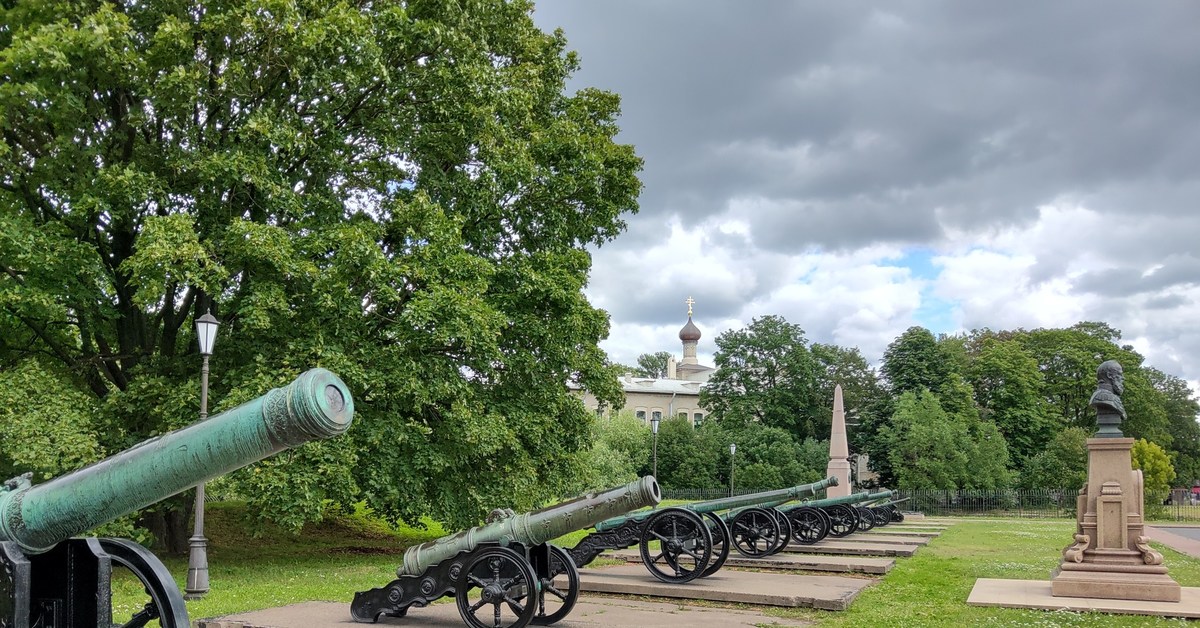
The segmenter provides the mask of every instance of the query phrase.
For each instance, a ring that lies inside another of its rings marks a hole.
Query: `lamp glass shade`
[[[737,448],[736,444],[731,443],[730,446],[730,452],[731,456],[735,454]]]
[[[196,320],[197,336],[201,355],[211,355],[215,344],[217,330],[220,324],[218,320],[209,313],[207,313]]]
[[[656,416],[651,419],[652,434],[657,434],[660,420],[660,418]]]

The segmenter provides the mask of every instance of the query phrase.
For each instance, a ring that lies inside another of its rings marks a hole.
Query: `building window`
[[[662,417],[662,412],[659,410],[654,410],[652,414],[652,420],[654,420],[661,421]]]
[[[694,428],[699,428],[702,423],[704,418],[704,414],[700,412],[696,412],[693,416],[693,424]]]
[[[646,410],[636,410],[636,416],[639,421],[646,423]]]
[[[680,419],[686,420],[688,418],[688,414],[687,411],[682,411],[678,412],[677,417]]]

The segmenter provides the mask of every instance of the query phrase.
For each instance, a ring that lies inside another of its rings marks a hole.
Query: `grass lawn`
[[[1158,626],[1184,622],[1133,616],[1041,612],[969,607],[965,602],[976,578],[1048,579],[1072,533],[1073,522],[1064,520],[1011,520],[1003,521],[965,521],[954,525],[913,557],[900,559],[886,578],[860,595],[847,612],[776,609],[767,610],[770,615],[809,619],[821,626],[872,627],[891,626]],[[393,579],[404,547],[438,537],[446,532],[432,522],[427,530],[406,528],[395,532],[364,517],[339,516],[304,531],[300,537],[278,532],[255,539],[246,535],[238,523],[241,507],[221,504],[211,506],[206,519],[209,553],[211,591],[203,600],[188,602],[189,617],[196,619],[311,600],[339,601],[348,604],[355,592],[385,585]],[[1156,545],[1165,556],[1171,575],[1184,586],[1200,586],[1200,561]],[[182,587],[186,576],[186,557],[165,561]],[[117,594],[130,597],[130,613],[138,587],[127,580]],[[565,537],[560,544],[570,546],[585,534],[581,532]]]

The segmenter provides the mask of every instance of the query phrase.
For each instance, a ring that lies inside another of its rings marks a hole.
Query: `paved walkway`
[[[1194,539],[1179,533],[1168,526],[1148,525],[1145,529],[1146,536],[1151,540],[1160,543],[1189,556],[1200,558],[1200,540]]]

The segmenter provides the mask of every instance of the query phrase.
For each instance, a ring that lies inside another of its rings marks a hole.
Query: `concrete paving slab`
[[[582,591],[766,605],[788,607],[807,607],[828,610],[845,610],[860,592],[878,580],[869,578],[855,578],[839,576],[804,575],[728,570],[722,570],[709,577],[678,585],[664,583],[654,578],[641,566],[630,565],[596,569],[580,569]]]
[[[874,536],[864,533],[857,532],[836,540],[847,542],[874,543],[881,543],[901,545],[908,545],[923,546],[928,544],[931,539],[930,537],[904,536],[902,535],[878,535]]]
[[[1051,581],[1016,580],[979,578],[976,582],[967,600],[968,605],[1045,610],[1090,611],[1119,614],[1149,615],[1167,617],[1200,618],[1200,587],[1182,587],[1180,602],[1159,602],[1089,598],[1055,597],[1051,594]]]
[[[914,536],[931,538],[935,538],[940,535],[942,531],[935,530],[901,529],[893,529],[889,527],[881,529],[876,528],[860,534],[868,535],[893,536]]]
[[[888,573],[896,563],[893,558],[791,554],[782,552],[772,556],[754,559],[743,557],[732,552],[724,567],[737,567],[765,569],[820,571],[825,572],[860,573],[880,575]],[[641,564],[640,554],[636,551],[623,550],[607,553],[603,556],[624,560],[631,563]]]
[[[835,540],[827,540],[811,545],[802,545],[790,544],[782,551],[790,553],[840,555],[875,556],[908,557],[914,555],[920,546],[907,544],[845,542],[840,539]]]
[[[750,627],[765,623],[791,627],[810,626],[808,621],[771,617],[752,611],[683,606],[678,603],[653,602],[591,596],[582,596],[570,615],[554,625],[563,628],[613,628],[635,626],[646,628],[694,628],[698,626],[725,626]],[[219,618],[198,620],[196,628],[324,628],[362,626],[349,618],[349,604],[345,602],[308,602],[281,607],[237,614]],[[462,628],[464,624],[454,603],[438,603],[425,608],[414,609],[404,618],[383,617],[376,625],[428,628]]]

